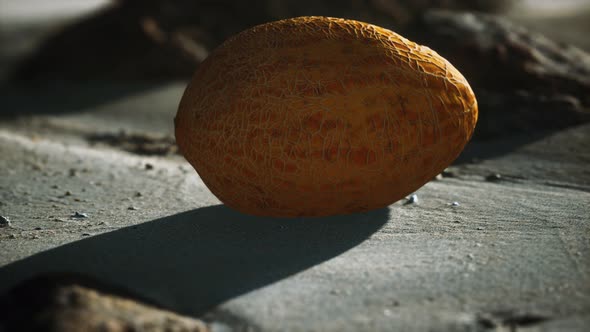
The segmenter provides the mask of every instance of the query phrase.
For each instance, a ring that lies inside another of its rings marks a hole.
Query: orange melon
[[[430,49],[412,42],[389,30],[359,21],[325,17],[299,17],[256,26],[231,38],[213,51],[197,70],[183,95],[175,121],[176,141],[184,156],[193,166],[212,193],[228,206],[247,214],[284,217],[346,214],[384,207],[415,191],[438,174],[458,156],[472,135],[478,116],[477,102],[468,82],[449,62]]]

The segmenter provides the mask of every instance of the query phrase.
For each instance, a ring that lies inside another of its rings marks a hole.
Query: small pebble
[[[138,210],[138,208],[134,206],[130,206],[129,205],[128,210]]]
[[[141,197],[142,195],[142,193],[138,191],[138,192],[135,193],[135,197]]]
[[[14,234],[10,234],[8,237],[11,239],[16,239],[16,235]]]
[[[76,212],[69,217],[74,218],[88,218],[88,215],[85,213],[81,213],[76,211]]]
[[[72,169],[74,168],[70,169],[69,170],[69,176],[72,177],[76,176],[77,174],[77,173],[76,169]]]
[[[0,216],[0,228],[9,227],[11,226],[11,223],[8,217],[2,216]]]
[[[467,254],[467,257],[470,259],[474,259],[474,255],[470,253],[471,254]]]
[[[483,230],[486,228],[482,227],[478,227],[475,229],[479,230]]]
[[[418,202],[418,197],[415,193],[408,198],[404,204],[404,205],[413,204],[417,204]]]
[[[448,177],[452,178],[456,176],[456,174],[453,170],[446,168],[440,175],[443,177]]]
[[[455,207],[457,206],[461,206],[460,205],[459,203],[455,201],[456,202],[452,202],[451,205]]]
[[[66,191],[64,195],[65,196],[70,196],[73,194],[69,191]]]
[[[500,174],[496,173],[492,174],[491,174],[485,177],[485,180],[489,182],[497,182],[501,180],[502,178],[502,176]]]
[[[40,227],[35,227],[34,230],[42,230],[42,228]]]
[[[148,163],[145,164],[145,168],[146,170],[150,170],[154,169],[154,166],[152,164]]]
[[[83,233],[82,236],[84,237],[92,235],[89,233]]]

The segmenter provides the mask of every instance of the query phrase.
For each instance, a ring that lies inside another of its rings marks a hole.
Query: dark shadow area
[[[55,273],[78,274],[126,289],[164,307],[189,315],[200,315],[221,302],[280,280],[337,256],[359,244],[381,228],[388,219],[390,211],[386,208],[359,214],[319,218],[280,219],[249,216],[234,211],[222,205],[217,205],[170,216],[75,242],[41,253],[9,265],[0,270],[0,294],[21,282],[38,275]]]
[[[478,140],[472,139],[465,147],[459,156],[452,164],[456,165],[471,163],[477,162],[483,160],[496,158],[510,153],[525,145],[530,144],[554,133],[554,131],[548,130],[543,131],[529,132],[510,135],[505,137],[492,140]]]
[[[25,84],[0,85],[0,119],[37,114],[62,114],[79,112],[137,94],[146,92],[161,87],[166,82],[124,82],[118,83],[114,81],[81,81],[77,82],[59,81],[49,81],[45,82],[32,82]]]
[[[67,26],[46,40],[32,56],[27,59],[14,71],[13,78],[19,80],[28,80],[51,77],[63,77],[85,80],[91,78],[135,78],[157,80],[189,78],[197,65],[206,57],[209,51],[234,34],[258,24],[285,18],[311,15],[330,16],[357,19],[394,26],[400,26],[412,20],[421,12],[429,8],[466,9],[490,11],[502,11],[511,0],[435,0],[425,1],[391,0],[382,3],[351,0],[306,0],[254,1],[225,0],[220,1],[166,0],[118,0],[110,6],[85,19]]]

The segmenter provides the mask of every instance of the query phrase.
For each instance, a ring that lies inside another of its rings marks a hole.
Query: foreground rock
[[[48,331],[73,332],[82,331],[95,332],[150,331],[169,331],[204,332],[208,331],[207,326],[201,321],[171,313],[120,295],[115,295],[112,289],[95,281],[73,276],[46,276],[27,281],[0,296],[0,331]]]
[[[471,13],[461,13],[446,11],[430,11],[424,15],[422,19],[406,31],[411,38],[432,48],[445,57],[463,73],[473,87],[478,99],[481,112],[476,137],[496,137],[516,131],[535,129],[557,129],[585,122],[590,120],[590,54],[570,45],[561,44],[529,31],[497,16]]]

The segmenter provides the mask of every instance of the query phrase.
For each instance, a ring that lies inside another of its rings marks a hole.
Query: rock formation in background
[[[13,77],[18,81],[52,80],[119,81],[160,81],[189,78],[208,52],[232,35],[257,24],[283,18],[305,15],[320,15],[350,18],[373,23],[397,31],[413,40],[433,48],[455,65],[467,78],[475,91],[480,105],[480,118],[476,131],[476,138],[485,138],[537,129],[558,129],[589,120],[590,97],[590,55],[582,50],[555,42],[517,26],[498,16],[472,12],[479,11],[502,13],[513,1],[478,0],[373,0],[367,1],[341,0],[291,0],[275,1],[269,0],[247,1],[223,0],[212,2],[188,0],[117,0],[113,6],[87,19],[67,27],[44,43],[37,53],[16,70]]]
[[[565,127],[590,120],[590,55],[575,47],[555,42],[518,26],[498,16],[472,13],[460,13],[448,11],[428,11],[412,25],[405,28],[407,37],[434,49],[454,64],[466,77],[474,89],[480,106],[480,117],[476,134],[480,138],[489,137],[537,128],[554,129]]]
[[[14,77],[19,80],[52,79],[113,79],[158,80],[190,77],[195,68],[207,55],[209,51],[232,35],[255,25],[284,18],[307,15],[322,15],[357,19],[397,29],[412,21],[420,13],[429,8],[442,8],[498,11],[507,6],[510,0],[416,0],[376,0],[366,1],[344,0],[264,0],[244,1],[230,0],[208,1],[182,0],[116,0],[112,6],[86,19],[65,28],[44,43],[36,54],[15,71]]]

